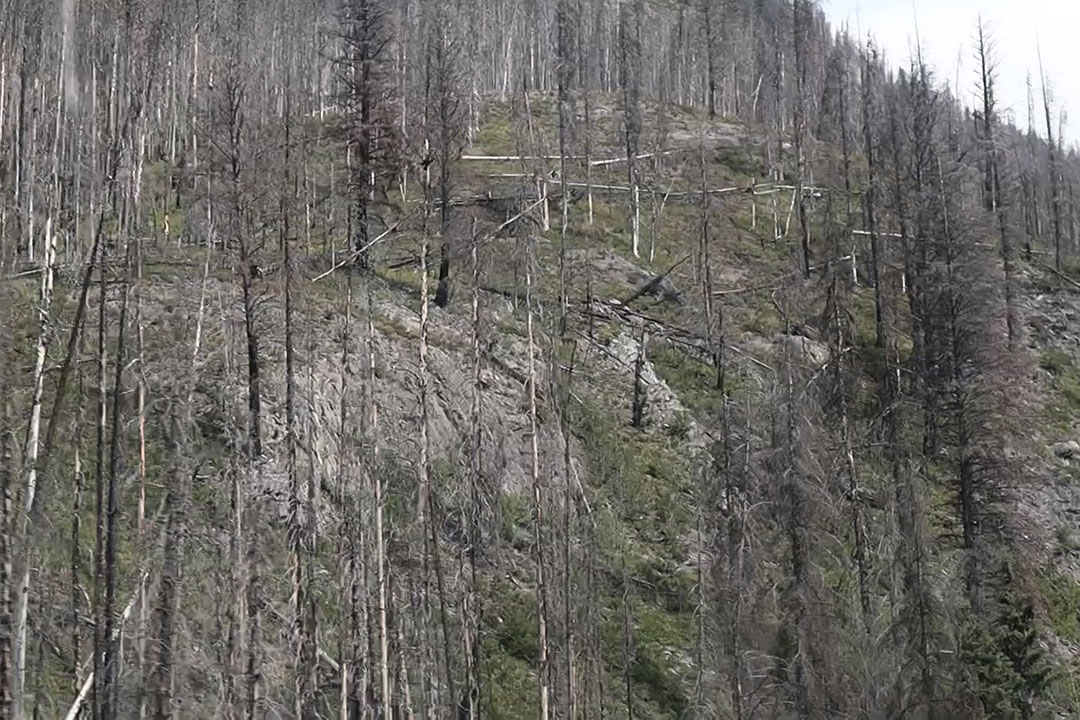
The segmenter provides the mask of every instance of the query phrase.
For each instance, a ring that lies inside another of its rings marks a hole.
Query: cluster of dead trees
[[[0,322],[0,717],[168,718],[219,708],[225,717],[480,717],[496,714],[493,605],[499,601],[501,492],[484,460],[487,325],[480,276],[496,239],[514,237],[515,310],[523,320],[528,499],[527,586],[530,709],[544,719],[592,717],[615,698],[622,717],[641,713],[643,685],[694,717],[982,717],[996,705],[1030,718],[1050,683],[1025,598],[1016,592],[1010,494],[1020,482],[1001,446],[1024,346],[1017,302],[1024,268],[1043,267],[1066,279],[1076,250],[1078,161],[1065,147],[1047,80],[1039,68],[1045,139],[1035,132],[1034,87],[1025,134],[1003,121],[996,99],[997,68],[989,30],[977,26],[980,108],[964,109],[918,57],[894,74],[862,39],[833,35],[814,2],[542,0],[423,3],[416,0],[0,2],[0,297],[11,310]],[[653,261],[670,197],[698,205],[685,328],[633,310],[638,292],[610,313],[634,327],[632,433],[647,433],[649,337],[671,335],[709,363],[707,392],[719,395],[684,489],[692,522],[692,648],[676,647],[694,669],[682,684],[658,679],[636,643],[643,590],[628,549],[635,503],[615,449],[600,449],[587,473],[574,458],[578,365],[599,343],[576,309],[593,318],[593,288],[575,287],[567,252],[572,223],[594,224],[594,190],[625,211],[626,249]],[[772,204],[774,241],[792,246],[793,273],[751,290],[782,327],[775,357],[750,368],[732,353],[727,291],[716,286],[723,241],[716,219],[739,202],[758,224],[758,187],[716,189],[714,141],[670,133],[675,105],[745,121],[765,140],[760,175]],[[399,438],[382,425],[378,295],[392,244],[417,267],[416,437]],[[468,420],[453,483],[440,471],[429,430],[441,391],[431,369],[432,305],[468,314]],[[509,103],[514,188],[494,219],[460,221],[463,154],[478,137],[488,102]],[[325,361],[305,303],[315,287],[334,287],[335,361]],[[194,267],[173,292],[197,297],[194,313],[162,312],[161,267]],[[805,353],[804,308],[813,301],[826,357]],[[872,335],[859,341],[855,304],[872,297]],[[598,104],[616,108],[617,138],[597,132]],[[557,271],[539,261],[541,234],[557,238]],[[533,104],[554,99],[557,127],[542,124]],[[383,455],[399,441],[410,461],[404,471]],[[618,186],[593,175],[615,168]],[[791,192],[786,223],[777,196]]]

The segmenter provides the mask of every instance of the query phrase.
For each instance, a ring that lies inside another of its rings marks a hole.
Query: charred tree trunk
[[[627,178],[629,189],[629,207],[632,251],[635,257],[639,256],[640,231],[639,184],[637,164],[643,122],[641,105],[642,59],[642,26],[644,11],[644,0],[629,0],[622,7],[619,22],[619,50],[621,62],[621,79],[624,119],[624,135],[627,163]]]

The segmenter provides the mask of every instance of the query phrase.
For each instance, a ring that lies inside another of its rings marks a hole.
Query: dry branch
[[[1076,289],[1080,290],[1080,282],[1068,276],[1062,272],[1056,269],[1052,266],[1033,257],[1029,260],[1046,271],[1047,270]]]
[[[630,318],[652,325],[650,332],[678,345],[691,350],[701,356],[712,360],[712,352],[705,338],[693,332],[671,324],[652,316],[634,310],[613,299],[608,301],[595,300],[582,312],[609,320],[613,314],[618,316],[625,321]],[[776,372],[773,367],[758,359],[750,353],[726,341],[723,346],[746,358],[755,365],[771,372]]]
[[[544,161],[558,161],[564,159],[559,155],[462,155],[460,159],[464,161],[512,162],[516,163]],[[589,165],[593,167],[611,166],[627,162],[627,157],[593,160],[589,160]],[[660,156],[673,154],[677,150],[670,150],[658,153],[649,153],[637,155],[636,160],[642,160]],[[567,156],[565,160],[587,160],[585,156]]]
[[[316,282],[332,274],[354,260],[375,245],[381,242],[394,232],[405,221],[411,218],[417,211],[402,217],[378,236],[362,247],[354,251],[345,259],[328,270],[312,279],[312,282]]]

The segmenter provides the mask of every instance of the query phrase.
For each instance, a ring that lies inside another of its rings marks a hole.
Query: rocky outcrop
[[[1075,440],[1055,443],[1051,448],[1055,457],[1065,461],[1076,459],[1080,459],[1080,444]]]

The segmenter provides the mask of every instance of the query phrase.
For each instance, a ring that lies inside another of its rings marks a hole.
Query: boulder
[[[1070,441],[1056,443],[1052,446],[1052,450],[1055,456],[1064,460],[1069,460],[1075,458],[1080,458],[1080,444],[1075,440],[1068,440]]]
[[[682,294],[668,276],[655,275],[639,283],[632,295],[651,295],[663,301],[669,301],[679,305],[685,304]]]
[[[631,296],[635,298],[647,295],[662,301],[682,305],[685,301],[682,293],[669,276],[656,274],[615,253],[609,249],[601,250],[574,250],[567,254],[572,265],[590,264],[593,273],[594,281],[612,288],[621,288],[624,296],[617,298],[624,301]]]

